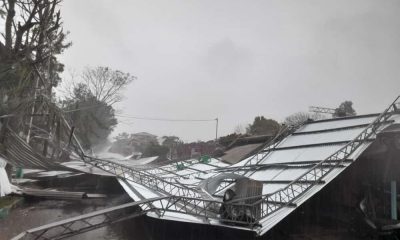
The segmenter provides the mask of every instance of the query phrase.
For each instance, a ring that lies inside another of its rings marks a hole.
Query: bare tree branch
[[[83,82],[89,89],[92,94],[100,101],[105,103],[109,105],[113,105],[117,102],[121,101],[122,98],[121,91],[136,78],[128,73],[124,73],[120,71],[116,70],[112,70],[107,67],[97,67],[95,68],[86,68],[82,74],[82,78]]]
[[[12,47],[12,26],[15,14],[15,0],[8,0],[8,7],[6,3],[7,11],[7,15],[5,25],[5,46],[7,49],[11,49]]]

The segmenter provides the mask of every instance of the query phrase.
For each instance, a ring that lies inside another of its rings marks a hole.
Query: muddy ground
[[[25,230],[68,218],[114,206],[132,201],[114,178],[106,177],[98,177],[91,175],[81,175],[69,177],[60,176],[44,177],[28,176],[26,176],[39,181],[25,184],[31,187],[42,188],[54,188],[66,191],[85,191],[89,193],[100,193],[108,195],[103,199],[58,200],[41,199],[35,198],[25,198],[22,202],[12,209],[6,218],[0,220],[0,240],[4,240],[12,238]],[[202,225],[159,220],[144,216],[118,223],[69,238],[70,239],[97,239],[126,240],[130,239],[139,240],[150,240],[157,239],[164,240],[187,239],[191,240],[220,239],[257,239],[252,233],[234,230]]]
[[[178,239],[187,240],[234,240],[241,239],[248,240],[257,239],[274,239],[335,240],[365,239],[350,233],[344,224],[339,225],[331,224],[325,225],[318,221],[302,225],[304,216],[297,216],[302,220],[296,219],[292,221],[283,221],[271,231],[262,237],[258,238],[251,232],[241,231],[233,229],[204,225],[159,220],[144,216],[111,225],[69,238],[70,239],[97,239],[126,240],[130,239],[139,240],[174,240]],[[83,191],[89,193],[95,193],[106,194],[106,198],[94,199],[64,200],[54,200],[35,198],[26,198],[10,211],[9,215],[4,219],[0,219],[0,240],[12,238],[25,230],[68,218],[118,205],[132,201],[119,184],[115,178],[109,177],[102,177],[84,174],[71,176],[67,175],[41,176],[28,173],[25,177],[37,180],[32,183],[25,183],[26,186],[44,189],[51,188],[66,191]]]

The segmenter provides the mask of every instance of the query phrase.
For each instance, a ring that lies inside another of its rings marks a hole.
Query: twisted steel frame
[[[166,196],[155,199],[149,199],[126,205],[129,206],[138,206],[142,208],[142,213],[158,210],[161,214],[161,218],[166,212],[176,212],[196,216],[208,221],[210,219],[221,220],[225,223],[246,225],[250,229],[256,229],[259,222],[284,207],[292,207],[297,205],[294,202],[305,194],[331,172],[336,169],[356,151],[371,139],[375,137],[379,129],[384,125],[388,123],[387,120],[394,114],[399,113],[400,96],[354,139],[325,159],[316,164],[303,174],[283,188],[269,194],[245,198],[236,199],[224,204],[239,211],[245,212],[248,211],[256,213],[253,217],[242,219],[221,219],[221,215],[226,212],[221,212],[222,202],[214,199],[208,199],[198,189],[186,186],[178,182],[173,182],[173,178],[164,179],[148,172],[139,170],[108,160],[100,159],[88,156],[84,152],[74,134],[72,134],[72,146],[84,162],[111,173],[120,178],[140,184],[148,188],[164,194]],[[43,228],[38,228],[42,235],[36,235],[36,239],[49,239],[47,238],[39,238],[54,228],[62,225],[63,233],[76,232],[81,232],[99,225],[100,227],[118,220],[107,217],[109,212],[117,211],[122,209],[118,207],[107,212],[75,218],[67,223],[54,224],[43,230]],[[297,129],[286,128],[274,139],[272,144],[266,149],[264,149],[261,158],[258,157],[259,153],[245,163],[244,167],[249,171],[246,167],[256,165],[281,142],[286,137]],[[82,230],[72,230],[70,224],[77,221],[81,221],[86,222],[82,219],[93,217],[94,215],[106,217],[105,220],[97,224],[89,224],[89,227]],[[63,118],[68,129],[71,129],[67,121]],[[231,184],[228,180],[224,188]],[[235,171],[239,172],[244,170],[236,169]],[[117,218],[123,220],[126,216]],[[250,200],[251,204],[246,204]]]

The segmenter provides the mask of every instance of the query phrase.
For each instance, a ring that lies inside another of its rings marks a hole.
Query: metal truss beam
[[[262,164],[254,165],[243,167],[240,166],[236,167],[229,167],[216,169],[213,171],[218,172],[230,172],[233,170],[244,171],[251,170],[253,171],[265,169],[300,169],[307,168],[307,169],[317,164],[323,160],[315,160],[313,161],[305,161],[287,162],[283,162],[267,164]],[[324,165],[321,167],[331,167],[331,165]],[[336,167],[340,168],[345,166],[344,165],[339,165]],[[349,160],[344,161],[350,163],[353,161],[349,159]]]
[[[279,147],[274,149],[275,151],[292,149],[305,148],[316,147],[327,146],[338,145],[342,145],[350,143],[352,141],[337,141],[333,142],[329,142],[312,144],[296,145],[295,146]],[[366,139],[362,141],[368,141],[370,142],[375,140],[375,138],[370,138],[372,139]]]
[[[14,240],[38,240],[63,239],[112,224],[143,215],[149,212],[159,211],[162,212],[161,218],[168,212],[189,214],[194,216],[203,218],[205,222],[209,222],[209,219],[221,220],[220,214],[228,214],[228,209],[220,213],[221,203],[219,202],[200,199],[173,196],[154,198],[141,201],[124,204],[71,218],[48,224],[25,231],[11,239]],[[230,224],[239,224],[248,226],[249,230],[256,228],[255,224],[253,219],[223,219],[224,222]],[[253,207],[245,204],[230,204],[230,206],[235,208],[242,212],[248,209],[253,210]],[[190,201],[193,204],[185,204]]]
[[[299,135],[316,134],[329,132],[333,132],[340,131],[349,130],[357,128],[364,128],[368,126],[370,124],[358,124],[360,125],[355,125],[344,127],[334,128],[311,131],[308,131],[296,132],[291,135],[295,136]],[[393,123],[393,121],[388,121],[385,123]]]
[[[320,181],[328,174],[333,171],[335,166],[339,164],[346,159],[360,147],[365,143],[376,137],[378,131],[393,114],[398,112],[397,106],[400,102],[400,96],[395,99],[395,101],[382,113],[367,127],[353,140],[325,159],[282,189],[276,191],[263,197],[263,201],[267,201],[286,202],[287,204],[292,203],[315,185],[306,183],[306,181]],[[282,208],[280,206],[267,204],[261,204],[262,210],[261,219]],[[332,166],[331,168],[321,167],[325,164],[328,164]],[[333,159],[336,162],[332,162]]]
[[[329,114],[333,114],[335,113],[335,109],[323,107],[311,106],[310,105],[309,110],[310,112],[321,113]]]
[[[257,226],[258,222],[275,212],[285,207],[295,206],[295,200],[302,196],[313,187],[324,182],[325,176],[349,159],[354,152],[365,144],[375,139],[377,133],[393,114],[398,112],[399,97],[353,140],[348,142],[341,142],[344,146],[327,158],[315,164],[297,179],[289,182],[285,182],[286,186],[272,193],[253,197],[236,199],[224,204],[229,206],[225,209],[235,209],[239,212],[252,212],[257,213],[254,218],[236,219],[223,219],[223,223],[234,223],[243,224],[252,229]],[[128,206],[140,206],[143,213],[158,210],[161,219],[166,212],[176,212],[198,217],[207,222],[211,219],[220,220],[228,210],[221,210],[222,202],[213,199],[209,199],[198,189],[186,186],[176,181],[172,178],[164,178],[150,172],[136,169],[111,161],[87,156],[72,132],[71,144],[85,163],[92,165],[112,174],[119,178],[136,183],[165,195],[165,197],[141,201]],[[34,238],[23,238],[26,239],[57,239],[58,235],[54,237],[42,237],[52,233],[51,229],[61,229],[64,235],[87,231],[99,226],[103,226],[115,222],[119,219],[129,218],[133,215],[128,216],[123,214],[117,218],[113,218],[109,213],[125,212],[118,210],[126,208],[120,206],[113,210],[107,210],[84,215],[67,221],[54,223],[44,228],[42,227],[26,232],[22,237],[29,236]],[[231,172],[245,175],[252,170],[249,166],[256,166],[273,151],[278,149],[277,147],[282,140],[294,132],[298,127],[287,127],[280,132],[265,148],[244,164],[245,171],[236,168]],[[228,188],[232,183],[223,182],[220,186],[220,190]],[[101,219],[97,222],[90,222],[89,219]],[[74,223],[78,223],[84,227],[75,227]]]
[[[172,195],[192,197],[197,197],[201,198],[201,194],[196,190],[179,183],[169,181],[155,175],[150,174],[112,161],[101,159],[94,158],[89,156],[84,156],[84,160],[85,162],[101,169],[105,171],[113,174],[117,177],[131,181],[142,185],[151,189],[168,195]]]
[[[37,240],[62,239],[70,237],[79,234],[114,223],[129,219],[145,214],[149,210],[145,208],[145,211],[141,211],[138,207],[146,207],[148,203],[163,199],[165,198],[156,198],[143,201],[129,203],[97,211],[60,221],[48,224],[28,230],[11,239],[14,240],[29,240],[33,239]]]
[[[372,113],[374,114],[357,115],[353,116],[349,116],[337,118],[331,118],[318,120],[309,122],[309,124],[314,124],[326,122],[329,122],[341,120],[348,120],[355,119],[368,118],[377,117],[382,113]]]

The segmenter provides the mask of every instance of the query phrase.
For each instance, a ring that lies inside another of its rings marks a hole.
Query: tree
[[[168,154],[169,150],[170,149],[166,146],[159,145],[157,141],[157,143],[151,142],[151,143],[147,145],[143,152],[143,155],[141,156],[146,157],[159,156],[164,157]]]
[[[120,133],[115,137],[114,138],[115,141],[111,144],[111,146],[109,150],[110,152],[117,153],[122,155],[127,156],[131,155],[136,149],[131,145],[131,135],[125,132],[121,133]]]
[[[121,71],[117,70],[113,70],[107,67],[98,66],[94,68],[87,68],[83,71],[82,76],[83,83],[88,87],[91,92],[98,100],[107,104],[112,105],[117,102],[121,101],[122,98],[121,91],[136,78],[128,73],[125,73]]]
[[[256,116],[253,122],[254,123],[249,125],[247,129],[247,133],[253,135],[273,135],[277,134],[280,128],[280,124],[276,121],[272,119],[267,119],[263,116]]]
[[[324,116],[321,114],[315,113],[301,112],[297,112],[285,118],[284,123],[285,125],[290,126],[295,126],[306,122],[310,120],[317,120],[324,119]]]
[[[229,134],[225,136],[219,137],[218,142],[221,145],[225,147],[229,146],[232,142],[236,140],[240,137],[242,136],[242,134],[234,133],[230,134]]]
[[[1,4],[2,10],[0,16],[5,19],[3,36],[5,41],[0,41],[0,60],[8,59],[12,59],[20,60],[28,58],[37,63],[45,60],[51,56],[56,52],[68,47],[71,43],[65,43],[66,34],[62,27],[61,14],[58,8],[61,2],[60,0],[3,0]]]
[[[352,105],[353,105],[352,101],[345,101],[341,103],[338,108],[336,108],[334,113],[333,116],[334,117],[341,117],[354,116],[356,115],[356,111],[353,109]]]
[[[124,141],[128,139],[129,139],[129,134],[125,132],[121,132],[123,133],[119,133],[115,138],[114,136],[115,141]]]
[[[72,114],[73,120],[78,121],[74,124],[79,127],[81,132],[80,136],[86,147],[91,147],[104,141],[112,131],[117,122],[115,115],[115,111],[112,105],[121,100],[122,96],[121,92],[126,85],[133,81],[134,77],[129,74],[116,70],[112,70],[107,67],[97,67],[92,69],[88,68],[83,72],[81,81],[72,79],[69,86],[64,86],[67,96],[66,107],[69,109],[73,108],[78,109],[82,109],[82,111],[74,111]]]
[[[0,41],[0,99],[3,100],[0,107],[0,112],[7,114],[15,112],[15,107],[25,100],[45,98],[50,99],[54,96],[52,90],[61,80],[59,75],[63,70],[63,66],[56,57],[72,44],[66,41],[67,33],[64,32],[62,25],[60,7],[61,0],[1,0],[0,5],[0,22],[5,25],[1,27],[0,33],[3,38]],[[50,116],[51,107],[37,101],[32,101],[32,105],[29,110],[30,114],[15,116],[7,125],[19,132],[36,151],[43,146],[42,154],[46,156],[49,139],[38,137],[38,132],[50,132],[53,123]],[[43,114],[48,114],[45,118],[34,118],[34,114],[39,116]],[[32,131],[33,125],[37,130]]]
[[[182,141],[178,138],[180,137],[174,136],[163,136],[162,138],[163,142],[162,140],[162,146],[167,146],[165,147],[171,148],[177,145],[178,144],[182,143]]]
[[[245,128],[242,124],[238,124],[234,129],[234,133],[239,134],[244,134],[246,133],[246,129]]]
[[[56,55],[62,53],[64,49],[68,48],[72,43],[66,41],[66,34],[62,28],[61,13],[58,9],[61,1],[59,0],[4,0],[0,3],[2,11],[0,15],[4,20],[4,31],[2,32],[3,40],[0,40],[0,66],[3,76],[0,76],[1,84],[3,86],[21,87],[21,83],[24,83],[24,90],[29,90],[33,91],[35,82],[38,80],[36,73],[42,74],[40,81],[40,87],[46,89],[45,94],[51,97],[51,89],[58,84],[60,80],[59,73],[63,71],[63,65],[57,61]],[[35,75],[28,75],[34,71]]]
[[[165,157],[170,149],[168,145],[174,143],[180,142],[178,137],[172,136],[169,137],[165,136],[162,138],[166,140],[164,140],[161,146],[157,140],[157,136],[148,133],[142,132],[141,133],[129,134],[124,132],[119,134],[115,139],[110,149],[110,152],[118,153],[126,156],[131,154],[135,152],[141,152],[143,157],[157,156],[161,156]]]
[[[98,100],[89,90],[85,84],[79,84],[74,90],[74,98],[64,100],[64,111],[70,114],[70,117],[77,130],[76,133],[82,144],[85,149],[88,149],[105,141],[117,123],[117,119],[115,117],[115,111],[112,106]]]
[[[72,44],[66,41],[67,35],[62,28],[61,13],[59,9],[61,0],[2,0],[0,3],[0,18],[3,19],[4,27],[0,27],[0,33],[3,37],[0,41],[0,99],[5,99],[0,106],[0,111],[7,114],[11,111],[24,99],[32,99],[40,95],[44,95],[50,99],[53,97],[52,89],[62,80],[59,75],[63,70],[63,65],[58,61],[56,57]],[[39,108],[40,103],[36,103],[31,109],[32,117],[19,117],[9,125],[19,131],[25,129],[27,137],[27,142],[30,138],[31,126],[40,126],[45,131],[50,131],[50,119],[42,119],[32,118],[38,108],[42,113],[49,110]],[[21,128],[21,124],[28,124],[28,128]],[[33,141],[48,141],[45,139],[37,139]]]

